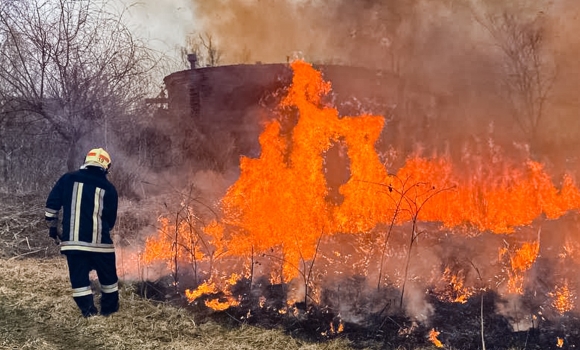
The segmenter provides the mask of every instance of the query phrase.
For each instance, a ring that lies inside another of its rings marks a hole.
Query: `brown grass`
[[[267,330],[244,325],[233,329],[211,322],[197,324],[195,315],[184,309],[164,303],[154,303],[136,296],[130,285],[123,285],[120,290],[121,308],[119,312],[108,317],[98,316],[86,319],[81,317],[72,298],[67,273],[66,261],[61,256],[48,259],[26,259],[0,260],[0,349],[99,349],[103,348],[124,349],[291,349],[349,349],[348,343],[342,339],[322,344],[308,344],[286,335],[280,330]]]

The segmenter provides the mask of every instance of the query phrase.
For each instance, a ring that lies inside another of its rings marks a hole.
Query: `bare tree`
[[[188,54],[195,54],[197,58],[197,63],[203,67],[210,67],[217,66],[220,64],[222,57],[222,51],[216,44],[212,35],[208,33],[202,34],[189,34],[187,41],[187,47],[182,48],[181,52],[183,63],[187,66],[190,64],[187,58]]]
[[[200,40],[203,47],[206,51],[207,55],[207,66],[214,66],[218,65],[221,59],[221,50],[218,49],[215,44],[212,36],[208,34],[205,34],[205,37],[200,35]]]
[[[406,206],[403,210],[408,211],[412,224],[409,245],[407,252],[400,298],[399,303],[399,308],[402,308],[404,299],[406,285],[408,281],[409,272],[413,248],[417,240],[422,233],[417,231],[419,220],[419,214],[429,200],[440,193],[452,189],[452,187],[438,188],[428,183],[422,182],[416,182],[409,176],[402,180],[397,176],[392,176],[401,183],[400,190],[391,185],[388,187],[391,193],[391,190],[404,199]]]
[[[134,37],[130,31],[122,22],[123,12],[118,14],[109,12],[106,2],[23,0],[0,3],[0,98],[3,115],[36,125],[35,132],[37,137],[43,136],[42,142],[46,142],[46,135],[52,135],[52,141],[61,145],[61,150],[66,151],[67,169],[72,170],[79,162],[83,140],[88,143],[92,138],[107,142],[108,134],[115,119],[135,109],[146,95],[150,95],[148,77],[157,64],[154,53]],[[10,150],[2,149],[5,158]]]
[[[487,14],[484,19],[479,19],[479,21],[491,35],[503,55],[502,68],[503,68],[502,91],[509,102],[512,116],[532,148],[537,141],[539,131],[545,116],[545,106],[556,75],[555,67],[549,61],[542,51],[545,34],[542,21],[543,14],[541,13],[529,18],[523,15],[519,16],[506,12],[497,15]]]

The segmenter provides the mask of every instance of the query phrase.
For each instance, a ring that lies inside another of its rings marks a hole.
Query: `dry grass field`
[[[121,308],[119,312],[108,317],[98,316],[86,319],[81,317],[71,297],[65,259],[58,257],[47,259],[1,259],[0,265],[0,349],[206,349],[350,349],[349,345],[344,341],[337,340],[322,344],[309,344],[295,339],[277,330],[266,330],[249,326],[230,328],[211,322],[198,323],[195,316],[188,311],[163,303],[157,303],[142,299],[135,294],[130,285],[123,285],[120,292]]]
[[[0,193],[0,349],[205,349],[313,349],[352,349],[347,340],[339,339],[322,343],[310,343],[290,337],[281,330],[269,330],[242,324],[233,327],[206,320],[200,322],[192,312],[166,302],[157,302],[141,298],[130,283],[121,283],[120,294],[121,307],[119,312],[108,317],[98,316],[86,319],[81,316],[72,298],[65,259],[58,253],[58,247],[48,238],[43,219],[43,204],[41,199],[33,195],[16,195]]]

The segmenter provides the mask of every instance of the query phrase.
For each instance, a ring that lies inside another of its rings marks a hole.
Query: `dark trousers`
[[[101,315],[108,315],[117,311],[119,307],[118,282],[115,253],[106,253],[84,252],[83,251],[73,252],[70,251],[66,253],[70,279],[73,290],[73,297],[77,305],[85,317],[96,315],[98,311],[94,305],[93,296],[90,284],[89,273],[92,269],[96,271],[101,287]]]

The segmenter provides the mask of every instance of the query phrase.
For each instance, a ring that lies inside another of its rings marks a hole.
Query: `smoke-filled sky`
[[[125,15],[130,25],[138,36],[148,39],[152,47],[161,51],[171,53],[181,46],[185,46],[187,34],[196,31],[196,26],[198,21],[195,14],[192,0],[166,0],[162,1],[148,0],[135,1],[133,0],[122,0],[122,4],[126,9]]]
[[[571,26],[577,22],[578,11],[574,0],[505,1],[487,0],[418,1],[401,0],[397,1],[371,0],[352,1],[344,0],[167,0],[163,1],[143,0],[137,2],[123,0],[131,20],[141,33],[149,37],[153,46],[170,50],[177,46],[186,46],[188,35],[210,34],[223,54],[223,60],[231,64],[243,61],[284,62],[289,54],[302,54],[307,59],[322,61],[337,60],[346,60],[376,61],[386,56],[400,45],[426,47],[436,47],[443,42],[453,46],[453,39],[478,40],[477,33],[483,28],[475,22],[474,13],[481,15],[483,10],[493,13],[516,9],[518,14],[532,16],[542,13],[554,24],[573,33]],[[415,43],[406,42],[412,37]]]
[[[220,51],[219,65],[246,63],[280,63],[297,57],[313,63],[334,63],[384,69],[405,76],[407,80],[439,95],[454,96],[455,101],[463,101],[471,111],[477,110],[484,115],[495,114],[476,105],[491,106],[495,103],[478,96],[497,94],[497,83],[501,78],[501,51],[485,26],[488,16],[497,16],[505,12],[514,14],[523,21],[536,23],[544,28],[543,52],[555,76],[546,116],[559,121],[545,126],[546,132],[574,140],[580,123],[575,116],[580,108],[575,94],[579,87],[576,77],[580,70],[577,58],[580,53],[579,18],[580,10],[576,0],[501,1],[497,0],[236,0],[139,0],[124,0],[131,26],[141,35],[147,37],[152,47],[178,57],[181,48],[187,47],[191,53],[192,40],[211,37],[213,46]],[[199,61],[204,65],[203,56]],[[478,101],[470,102],[475,97]]]

